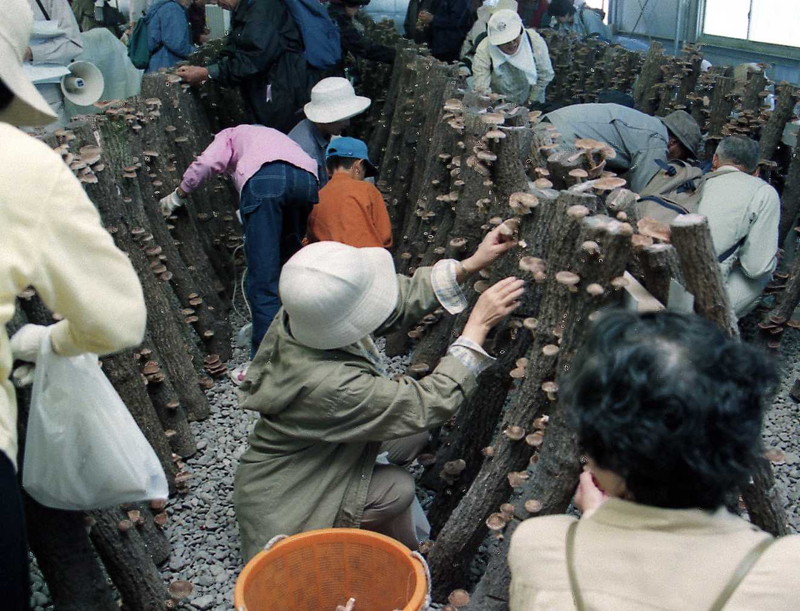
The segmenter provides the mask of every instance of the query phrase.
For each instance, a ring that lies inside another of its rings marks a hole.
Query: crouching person
[[[574,502],[583,512],[581,519],[555,515],[525,520],[514,533],[508,559],[511,572],[510,611],[557,609],[637,611],[648,609],[679,610],[798,610],[797,585],[800,581],[800,536],[794,535],[776,539],[725,509],[725,500],[747,483],[762,452],[761,432],[764,409],[777,378],[773,362],[753,347],[730,339],[711,323],[699,317],[664,312],[645,315],[617,311],[600,319],[563,381],[560,402],[575,425],[577,441],[588,459]]]
[[[329,527],[360,527],[384,533],[414,549],[418,546],[409,510],[414,498],[414,481],[406,471],[394,465],[376,464],[376,456],[388,449],[392,463],[402,460],[404,441],[447,421],[477,389],[477,375],[493,361],[482,349],[487,332],[516,308],[523,291],[523,281],[508,277],[481,294],[462,333],[430,374],[419,381],[408,378],[389,379],[371,338],[409,326],[438,306],[456,314],[467,305],[458,285],[471,274],[485,268],[513,246],[496,229],[488,234],[473,255],[464,261],[442,260],[431,268],[419,268],[412,278],[396,275],[391,256],[384,248],[357,248],[334,242],[319,242],[303,248],[284,267],[279,286],[283,305],[262,344],[244,382],[242,407],[261,412],[236,473],[234,499],[245,561],[257,553],[273,536]]]

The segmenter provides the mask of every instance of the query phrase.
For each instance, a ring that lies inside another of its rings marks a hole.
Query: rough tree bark
[[[549,403],[541,384],[553,380],[558,351],[553,352],[564,333],[565,311],[565,293],[570,296],[574,295],[555,279],[557,272],[575,269],[578,261],[597,255],[586,253],[581,255],[580,245],[574,246],[581,229],[581,219],[598,205],[593,195],[561,192],[552,216],[547,246],[534,245],[546,265],[546,277],[537,276],[540,282],[529,285],[528,292],[545,290],[538,317],[530,325],[535,327],[529,361],[523,382],[515,394],[510,407],[505,413],[504,423],[528,429],[533,421]],[[466,567],[484,533],[483,519],[508,496],[506,477],[511,472],[518,472],[526,467],[532,451],[529,445],[511,440],[506,435],[498,435],[493,444],[493,456],[485,461],[477,477],[439,535],[429,557],[435,591],[439,599],[453,588],[462,586]],[[614,278],[623,272],[610,265],[603,268],[603,274],[614,273]],[[608,277],[605,283],[606,287],[612,278]],[[591,280],[603,284],[603,279]]]
[[[786,123],[791,119],[797,99],[797,91],[796,87],[786,82],[781,82],[776,87],[776,102],[775,109],[770,113],[769,118],[761,131],[759,141],[762,159],[772,159],[776,149],[781,140]]]
[[[104,562],[108,573],[112,581],[121,594],[124,608],[134,611],[161,611],[165,609],[169,595],[166,587],[135,524],[131,523],[127,514],[118,509],[109,509],[87,512],[93,522],[91,526],[90,536]]]
[[[513,497],[514,517],[506,526],[503,539],[492,555],[486,571],[474,593],[468,609],[489,610],[505,608],[510,577],[505,560],[511,536],[520,521],[532,515],[545,515],[564,513],[574,493],[581,470],[578,446],[574,431],[559,404],[554,401],[545,406],[549,418],[539,452],[533,456],[531,474],[519,487],[520,494]],[[563,310],[564,324],[557,364],[555,369],[557,377],[567,371],[575,353],[583,342],[589,327],[585,322],[601,304],[585,288],[590,281],[606,286],[608,291],[600,300],[614,298],[614,285],[608,286],[615,274],[622,274],[630,257],[632,228],[628,224],[600,215],[583,219],[581,236],[574,245],[579,254],[584,243],[588,240],[599,245],[603,261],[595,257],[578,257],[575,270],[581,279],[580,290],[569,298]],[[536,501],[536,507],[526,506],[529,501]]]
[[[671,225],[672,242],[677,252],[686,288],[695,297],[694,306],[695,312],[718,325],[725,333],[734,338],[739,338],[738,324],[723,283],[712,241],[707,218],[699,214],[678,215]]]

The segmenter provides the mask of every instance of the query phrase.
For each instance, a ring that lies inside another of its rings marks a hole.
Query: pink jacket
[[[203,181],[213,174],[223,174],[232,178],[240,194],[246,182],[266,163],[277,161],[283,161],[309,172],[317,178],[317,163],[286,135],[274,129],[259,125],[239,125],[219,132],[211,143],[185,171],[180,187],[184,192],[189,193],[201,185]]]

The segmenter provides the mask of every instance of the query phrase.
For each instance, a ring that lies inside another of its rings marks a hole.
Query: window
[[[703,34],[787,46],[800,46],[797,34],[797,26],[800,22],[800,1],[796,0],[705,0],[705,9],[703,21]]]

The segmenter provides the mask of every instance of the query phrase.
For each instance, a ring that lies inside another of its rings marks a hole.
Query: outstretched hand
[[[209,76],[208,68],[196,66],[181,66],[174,72],[186,83],[193,86],[199,85],[205,83]]]
[[[464,328],[462,335],[481,345],[485,340],[486,336],[490,330],[515,310],[520,304],[519,300],[524,292],[524,281],[514,277],[508,277],[498,282],[483,292],[477,301]]]
[[[513,237],[503,233],[500,226],[496,227],[486,235],[472,256],[466,259],[461,262],[467,274],[471,274],[487,267],[518,243]]]

